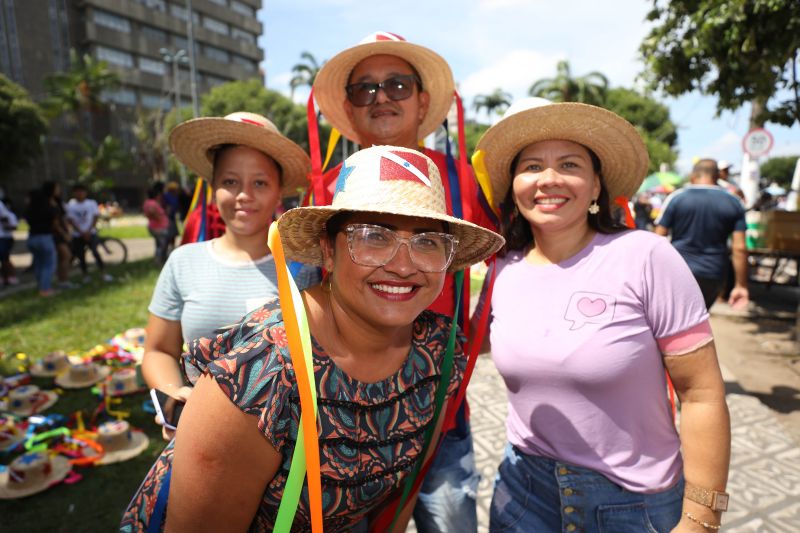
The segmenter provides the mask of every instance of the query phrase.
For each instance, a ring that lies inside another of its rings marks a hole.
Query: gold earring
[[[593,199],[588,209],[588,212],[593,215],[597,215],[600,211],[600,207],[598,203],[597,204],[597,199]]]
[[[324,277],[321,284],[323,292],[330,294],[332,291],[332,282],[330,272],[327,272]]]

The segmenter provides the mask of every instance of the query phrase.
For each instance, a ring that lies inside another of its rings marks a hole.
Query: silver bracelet
[[[703,521],[695,517],[689,512],[684,512],[684,515],[692,521],[708,529],[714,530],[718,530],[721,528],[721,524],[711,524],[705,521]]]

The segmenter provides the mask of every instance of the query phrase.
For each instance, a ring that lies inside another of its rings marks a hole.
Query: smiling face
[[[429,96],[427,92],[420,92],[416,85],[412,94],[408,99],[393,101],[388,98],[382,89],[378,89],[375,101],[370,105],[359,107],[352,105],[348,100],[344,101],[345,110],[364,147],[375,145],[389,145],[416,148],[418,139],[418,129],[428,110]],[[352,71],[347,84],[366,82],[379,83],[398,75],[414,75],[414,70],[410,64],[396,56],[384,55],[375,55],[361,61]]]
[[[362,266],[353,262],[349,253],[347,237],[343,229],[349,224],[371,224],[385,227],[396,231],[400,237],[408,238],[415,234],[432,231],[443,232],[443,224],[429,219],[383,214],[358,213],[348,217],[332,242],[326,237],[321,240],[325,268],[331,273],[331,299],[351,316],[356,317],[378,329],[409,326],[421,312],[429,306],[443,289],[445,272],[424,272],[418,269],[411,260],[407,245],[401,245],[394,256],[387,264],[377,267]]]
[[[246,146],[238,145],[226,149],[216,157],[215,162],[213,185],[216,204],[229,232],[244,236],[266,232],[273,219],[274,213],[281,199],[280,171],[273,159],[258,150]]]
[[[512,170],[513,180],[512,186],[514,201],[520,213],[530,224],[534,234],[567,231],[585,231],[588,227],[588,209],[593,199],[597,199],[601,189],[599,177],[593,168],[591,157],[588,150],[581,145],[570,141],[558,140],[547,140],[528,145],[520,152],[515,166]]]

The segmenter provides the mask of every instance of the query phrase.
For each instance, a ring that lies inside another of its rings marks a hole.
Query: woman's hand
[[[193,388],[186,386],[177,387],[175,386],[169,386],[161,391],[178,401],[185,404],[191,394]],[[171,429],[166,427],[163,420],[159,414],[156,414],[154,418],[155,423],[162,426],[162,436],[165,441],[170,441],[174,438],[176,431],[175,429]],[[164,415],[170,418],[175,405],[171,403],[161,407],[165,411]]]

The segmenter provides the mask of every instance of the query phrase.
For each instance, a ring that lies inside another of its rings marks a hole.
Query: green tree
[[[608,86],[608,79],[601,72],[593,71],[583,76],[573,77],[571,73],[568,61],[562,60],[557,63],[557,75],[553,78],[546,78],[536,81],[529,89],[530,96],[543,97],[555,102],[578,102],[601,106],[604,103]]]
[[[48,127],[42,109],[32,101],[27,91],[22,87],[11,81],[4,76],[0,74],[0,152],[3,156],[0,160],[0,179],[5,178],[15,171],[26,166],[33,160],[41,154],[42,148],[41,139],[47,132]]]
[[[505,92],[500,88],[496,88],[491,94],[482,94],[476,95],[473,101],[473,108],[477,114],[481,109],[485,109],[487,114],[488,115],[497,114],[501,114],[511,105],[512,97],[509,93]]]
[[[632,89],[620,88],[615,88],[608,90],[604,107],[618,114],[636,126],[643,138],[647,147],[650,158],[650,172],[657,172],[662,162],[672,166],[677,158],[675,147],[677,140],[677,128],[670,118],[669,109],[664,105]]]
[[[760,167],[760,177],[770,183],[774,182],[785,188],[790,188],[798,158],[800,158],[799,155],[784,157],[774,157],[763,163]]]
[[[489,125],[472,122],[467,122],[465,125],[465,141],[468,155],[474,154],[477,143],[481,137],[489,127]]]
[[[140,165],[148,170],[152,181],[166,182],[168,177],[167,168],[169,155],[165,115],[162,109],[158,109],[148,111],[137,109],[136,114],[136,120],[133,126],[133,131],[137,140],[135,155]]]
[[[290,99],[294,101],[294,93],[297,87],[305,86],[312,87],[316,77],[324,62],[320,65],[314,56],[308,51],[301,52],[301,62],[296,64],[292,68],[293,77],[290,80]]]
[[[80,142],[80,151],[70,153],[71,158],[76,162],[78,171],[76,182],[86,185],[89,190],[102,197],[102,193],[113,185],[113,173],[131,164],[131,156],[123,147],[120,141],[109,135],[96,145],[85,139]]]
[[[751,102],[751,128],[769,121],[789,126],[800,120],[800,89],[798,85],[798,51],[800,47],[800,1],[792,0],[653,0],[653,7],[646,19],[655,25],[639,47],[645,66],[644,77],[652,88],[659,88],[674,97],[695,90],[717,97],[717,112],[737,109]]]

